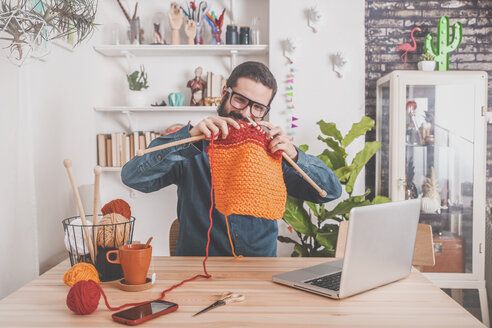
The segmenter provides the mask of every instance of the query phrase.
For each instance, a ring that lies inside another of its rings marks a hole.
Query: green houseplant
[[[434,71],[434,70],[436,66],[435,57],[433,54],[429,53],[424,53],[419,57],[418,68],[419,70],[424,71]]]
[[[146,102],[145,97],[143,93],[143,89],[147,89],[149,87],[147,78],[147,74],[143,65],[141,65],[139,70],[137,70],[128,75],[127,76],[128,83],[129,87],[128,100],[129,105],[133,107],[140,107],[145,106]]]
[[[350,164],[347,163],[347,153],[346,148],[356,139],[364,135],[374,127],[374,120],[365,116],[359,122],[355,123],[347,134],[343,136],[334,123],[327,123],[322,120],[317,122],[322,134],[317,138],[325,143],[327,147],[318,157],[335,173],[344,187],[348,197],[336,205],[334,209],[328,210],[324,204],[320,205],[290,197],[288,198],[283,219],[289,226],[290,231],[294,230],[299,238],[299,242],[289,237],[277,236],[280,242],[295,244],[292,256],[320,256],[333,257],[335,253],[339,222],[348,219],[350,210],[355,207],[379,203],[390,202],[389,198],[382,196],[376,196],[372,201],[366,198],[371,190],[367,190],[363,195],[353,195],[355,182],[361,170],[379,149],[381,145],[378,141],[366,142],[363,149],[357,153]],[[300,150],[307,151],[308,145],[302,145]]]

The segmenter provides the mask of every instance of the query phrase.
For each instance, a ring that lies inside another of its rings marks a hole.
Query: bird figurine
[[[397,46],[395,50],[396,51],[400,51],[401,49],[404,53],[400,56],[404,64],[405,70],[407,69],[407,63],[406,65],[407,59],[407,53],[415,51],[417,47],[415,39],[413,35],[415,31],[420,31],[422,30],[418,27],[414,27],[411,32],[411,36],[412,44],[408,43],[403,43]]]

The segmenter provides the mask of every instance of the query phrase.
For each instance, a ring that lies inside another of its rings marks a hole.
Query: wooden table
[[[271,275],[295,269],[326,262],[327,258],[208,258],[207,267],[212,278],[195,280],[175,289],[167,295],[166,300],[180,304],[176,312],[162,316],[139,326],[146,327],[182,327],[187,326],[210,327],[263,327],[282,326],[301,327],[306,326],[359,327],[484,327],[479,321],[418,272],[412,272],[408,278],[341,301],[337,301],[277,284],[272,282]],[[125,327],[112,321],[110,311],[106,309],[102,296],[98,309],[92,314],[84,316],[74,314],[67,308],[65,301],[69,288],[62,283],[62,276],[70,266],[66,260],[17,291],[0,301],[0,327]],[[161,291],[202,271],[202,257],[155,257],[152,266],[157,274],[157,281],[151,290],[135,293],[125,292],[116,288],[113,282],[102,284],[112,306],[118,306],[128,302],[136,302],[155,299],[160,296]],[[191,317],[194,313],[211,304],[223,291],[232,291],[244,294],[247,298],[244,302],[223,306],[196,317]]]

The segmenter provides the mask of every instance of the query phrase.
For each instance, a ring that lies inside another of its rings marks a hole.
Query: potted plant
[[[135,71],[128,75],[127,74],[127,78],[129,85],[129,89],[130,91],[128,95],[128,102],[130,106],[135,107],[140,107],[145,106],[146,102],[145,96],[142,90],[148,88],[149,86],[147,82],[147,75],[142,64],[139,71]]]
[[[436,66],[436,63],[434,59],[436,57],[430,53],[425,53],[420,56],[418,64],[418,69],[422,71],[434,71]]]
[[[278,236],[279,242],[294,243],[293,257],[316,256],[333,257],[335,253],[339,222],[349,219],[349,213],[351,208],[392,201],[388,198],[383,196],[376,196],[372,201],[366,198],[371,190],[367,190],[363,195],[353,195],[355,182],[360,172],[366,164],[381,147],[381,143],[377,141],[366,142],[363,149],[355,156],[349,165],[346,160],[347,156],[346,148],[357,138],[363,136],[374,127],[374,120],[365,116],[359,122],[354,124],[348,133],[344,137],[336,127],[335,123],[327,123],[322,120],[317,122],[323,135],[318,136],[318,140],[323,141],[328,147],[318,156],[327,166],[333,170],[344,187],[349,197],[338,203],[334,209],[328,210],[324,204],[316,204],[306,201],[299,200],[289,196],[286,205],[286,209],[283,219],[289,226],[289,231],[297,234],[299,242],[287,236]],[[308,150],[308,145],[303,145],[299,148],[304,151]]]

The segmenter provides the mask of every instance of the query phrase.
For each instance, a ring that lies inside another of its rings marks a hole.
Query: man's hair
[[[272,95],[268,105],[270,105],[277,91],[277,84],[275,79],[273,75],[267,66],[259,62],[251,61],[247,61],[236,66],[230,75],[227,81],[227,87],[235,87],[239,78],[245,77],[260,83],[269,88],[272,89]]]

